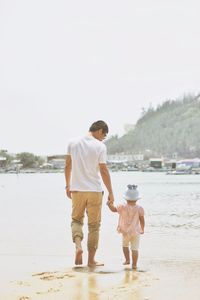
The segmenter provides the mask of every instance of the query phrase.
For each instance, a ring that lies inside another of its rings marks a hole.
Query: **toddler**
[[[136,185],[128,185],[124,197],[127,203],[126,204],[115,207],[112,202],[108,201],[107,204],[112,212],[118,212],[119,216],[117,231],[122,234],[122,239],[123,251],[125,258],[124,265],[130,264],[130,260],[129,243],[132,253],[132,269],[137,269],[138,254],[140,235],[144,233],[145,222],[144,215],[144,210],[141,206],[137,205],[137,200],[140,199],[138,190]]]

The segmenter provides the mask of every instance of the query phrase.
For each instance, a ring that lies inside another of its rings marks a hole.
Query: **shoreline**
[[[123,254],[121,246],[121,236],[116,231],[118,216],[111,213],[106,205],[106,193],[102,209],[102,220],[98,250],[96,260],[105,263],[105,267],[95,272],[89,272],[87,268],[73,269],[74,257],[74,245],[71,238],[71,202],[67,199],[65,194],[63,176],[56,174],[49,176],[38,174],[27,176],[5,175],[1,174],[0,195],[0,222],[1,226],[0,251],[0,276],[1,280],[0,293],[0,300],[109,300],[189,300],[200,300],[199,280],[200,276],[200,243],[199,239],[200,207],[199,176],[169,177],[164,174],[153,173],[149,174],[135,172],[134,177],[128,172],[119,173],[113,173],[113,183],[115,187],[116,202],[122,200],[123,189],[125,185],[133,180],[139,184],[143,193],[141,203],[146,213],[146,223],[145,234],[141,238],[138,268],[146,272],[136,272],[125,270],[123,264]],[[85,218],[83,230],[85,235],[83,246],[84,253],[83,257],[84,267],[87,262],[87,218]]]
[[[200,279],[200,264],[199,260],[188,261],[180,260],[143,260],[137,272],[119,264],[108,264],[103,267],[98,267],[91,269],[85,266],[79,267],[53,268],[49,271],[44,267],[41,266],[39,272],[27,272],[19,279],[19,274],[17,279],[9,281],[0,295],[1,300],[14,300],[54,299],[58,300],[62,299],[77,300],[111,300],[128,299],[141,300],[167,300],[171,299],[178,300],[188,300],[190,297],[193,300],[199,300],[200,296],[199,277]]]

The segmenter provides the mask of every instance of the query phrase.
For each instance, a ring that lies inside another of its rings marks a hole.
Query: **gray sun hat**
[[[127,185],[127,189],[125,193],[124,192],[124,197],[126,200],[133,201],[138,201],[136,200],[140,199],[139,193],[137,189],[137,185],[129,185],[131,184]]]

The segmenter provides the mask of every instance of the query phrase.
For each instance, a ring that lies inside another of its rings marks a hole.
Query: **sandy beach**
[[[38,273],[33,273],[20,279],[10,281],[5,285],[0,297],[1,300],[32,300],[36,299],[55,300],[65,299],[74,300],[101,300],[122,299],[127,300],[131,299],[138,300],[167,300],[171,299],[180,300],[200,300],[200,294],[199,280],[200,276],[200,263],[196,261],[174,261],[170,260],[166,261],[155,260],[151,261],[143,261],[143,266],[137,271],[133,271],[128,267],[117,265],[111,265],[91,269],[85,266],[79,267],[74,267],[61,270],[50,271],[42,270]]]
[[[97,252],[97,261],[104,262],[106,266],[90,269],[86,266],[87,260],[87,251],[86,247],[87,235],[87,221],[84,226],[85,237],[83,245],[84,254],[83,267],[74,268],[74,246],[71,239],[71,204],[65,196],[62,183],[63,174],[41,174],[13,176],[1,175],[0,204],[0,300],[118,300],[190,300],[200,300],[200,244],[199,240],[200,208],[200,196],[199,189],[200,177],[195,176],[169,177],[162,174],[144,174],[112,173],[116,194],[120,196],[127,181],[131,182],[132,175],[141,187],[143,198],[140,202],[144,207],[146,212],[146,224],[145,233],[141,239],[138,271],[133,271],[123,265],[123,256],[121,246],[121,237],[116,231],[118,216],[109,211],[104,201],[99,248]]]

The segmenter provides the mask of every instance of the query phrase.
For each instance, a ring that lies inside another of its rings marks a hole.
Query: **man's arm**
[[[109,172],[106,164],[101,163],[100,165],[99,163],[100,172],[102,179],[107,189],[108,193],[109,202],[114,202],[114,198],[112,188],[111,180]]]
[[[71,162],[71,157],[72,156],[68,155],[66,157],[65,169],[65,173],[66,187],[66,193],[69,198],[71,198],[70,186],[71,170],[72,163]]]

